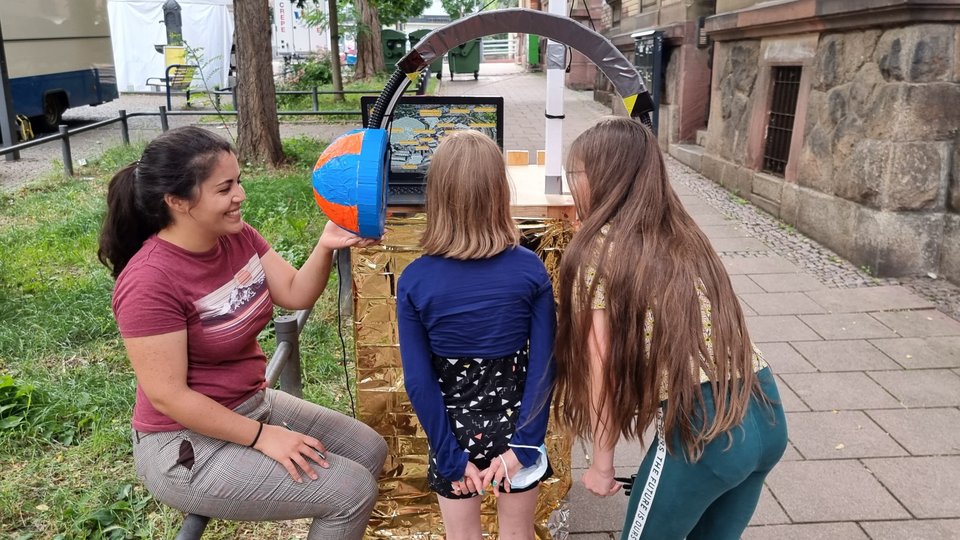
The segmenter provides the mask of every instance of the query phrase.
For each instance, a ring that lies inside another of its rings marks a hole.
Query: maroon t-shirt
[[[116,281],[113,298],[113,309],[121,335],[125,338],[159,335],[187,329],[187,383],[190,388],[215,400],[228,408],[234,408],[265,386],[266,357],[255,338],[271,319],[273,305],[260,259],[271,248],[255,229],[246,224],[240,233],[221,237],[215,247],[205,253],[193,253],[153,236],[148,239],[130,261]],[[138,383],[132,424],[135,430],[147,432],[182,430],[181,425],[154,409]]]

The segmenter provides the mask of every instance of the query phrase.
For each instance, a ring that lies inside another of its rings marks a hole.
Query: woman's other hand
[[[291,431],[283,427],[269,424],[264,424],[262,432],[254,448],[281,464],[288,472],[295,481],[299,483],[303,481],[300,471],[304,472],[311,479],[316,480],[318,476],[312,462],[323,468],[329,468],[329,464],[325,458],[326,449],[318,439],[295,431]]]
[[[363,238],[348,231],[337,225],[333,221],[328,221],[325,226],[319,241],[320,245],[331,250],[342,249],[354,247],[365,247],[379,243],[380,239],[375,239]]]
[[[614,479],[615,473],[613,469],[601,469],[593,465],[583,475],[581,480],[585,487],[592,493],[601,497],[606,497],[615,494],[621,489],[621,485]]]

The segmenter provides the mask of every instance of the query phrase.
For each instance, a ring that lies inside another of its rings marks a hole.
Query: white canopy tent
[[[163,23],[163,0],[108,0],[108,10],[118,88],[122,92],[148,91],[154,89],[144,83],[148,78],[164,76],[164,54],[156,52],[154,45],[166,44],[166,29]],[[205,84],[212,89],[216,85],[227,87],[231,48],[233,41],[234,25],[231,0],[178,0],[181,8],[183,38],[187,46],[196,51],[201,69],[196,73],[194,83],[200,85]]]

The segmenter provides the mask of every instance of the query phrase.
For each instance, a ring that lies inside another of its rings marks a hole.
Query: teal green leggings
[[[621,540],[702,540],[738,540],[747,526],[757,505],[765,478],[781,457],[787,445],[786,422],[775,380],[768,367],[757,373],[761,388],[772,404],[766,405],[754,397],[740,426],[731,431],[733,439],[721,436],[706,446],[698,462],[691,463],[686,459],[678,435],[674,437],[673,452],[668,454],[659,434],[655,439],[639,468],[632,490]],[[715,403],[709,384],[704,384],[702,391],[711,422]]]

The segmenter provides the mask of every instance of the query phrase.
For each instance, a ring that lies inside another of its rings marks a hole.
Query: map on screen
[[[389,126],[390,168],[387,175],[391,201],[401,200],[414,201],[421,199],[427,170],[433,154],[443,136],[458,130],[478,130],[492,138],[502,150],[503,144],[503,98],[490,96],[402,96],[394,107]],[[361,99],[363,122],[366,127],[376,97],[364,95]]]
[[[417,172],[425,174],[433,153],[443,136],[457,130],[474,130],[481,131],[495,141],[498,141],[497,107],[490,104],[428,104],[398,103],[394,111],[394,117],[390,132],[391,160],[391,171],[402,172]]]

